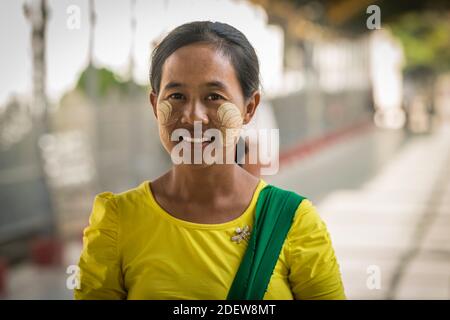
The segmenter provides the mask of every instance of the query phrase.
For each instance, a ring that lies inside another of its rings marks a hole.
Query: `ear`
[[[152,107],[155,116],[157,119],[157,94],[152,90],[149,95],[150,105],[151,103]]]
[[[243,118],[243,124],[245,124],[249,123],[253,116],[260,101],[260,93],[259,91],[255,91],[251,97],[247,100],[245,108],[245,112]]]

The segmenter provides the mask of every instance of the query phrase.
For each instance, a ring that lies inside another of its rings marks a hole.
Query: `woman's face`
[[[235,70],[229,59],[220,52],[207,44],[193,44],[181,48],[177,50],[167,58],[163,66],[159,94],[152,92],[150,97],[154,112],[157,117],[161,141],[166,150],[170,153],[177,144],[182,143],[191,148],[199,147],[203,150],[211,143],[210,136],[204,136],[205,131],[209,129],[217,129],[221,132],[223,137],[220,141],[223,153],[234,153],[234,148],[242,125],[248,123],[253,115],[259,102],[259,92],[255,92],[251,98],[245,100]],[[182,138],[182,141],[172,141],[171,136],[175,129],[185,129],[190,133],[190,137],[194,138],[194,122],[197,129],[201,126],[202,141]],[[214,146],[219,145],[216,139]]]

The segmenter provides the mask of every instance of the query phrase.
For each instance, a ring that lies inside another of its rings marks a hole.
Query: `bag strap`
[[[227,296],[227,300],[262,300],[266,291],[275,266],[278,260],[280,252],[293,220],[297,209],[301,202],[305,198],[293,192],[284,190],[271,185],[266,185],[261,191],[257,201],[256,208],[255,223],[249,240],[247,249]]]

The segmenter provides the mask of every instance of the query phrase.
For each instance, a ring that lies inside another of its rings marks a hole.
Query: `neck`
[[[195,202],[208,202],[220,195],[229,194],[236,189],[240,172],[241,168],[235,164],[220,164],[222,165],[201,166],[197,167],[194,165],[178,165],[173,167],[168,176],[167,187],[171,192],[178,194],[180,198]]]

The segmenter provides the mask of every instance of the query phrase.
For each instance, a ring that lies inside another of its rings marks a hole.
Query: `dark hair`
[[[210,44],[229,58],[234,68],[245,99],[249,98],[260,87],[259,64],[256,52],[243,33],[230,25],[225,23],[206,21],[197,21],[184,24],[171,31],[156,47],[153,51],[152,56],[150,76],[150,85],[155,93],[159,93],[163,65],[167,58],[178,49],[191,44],[200,42]]]

